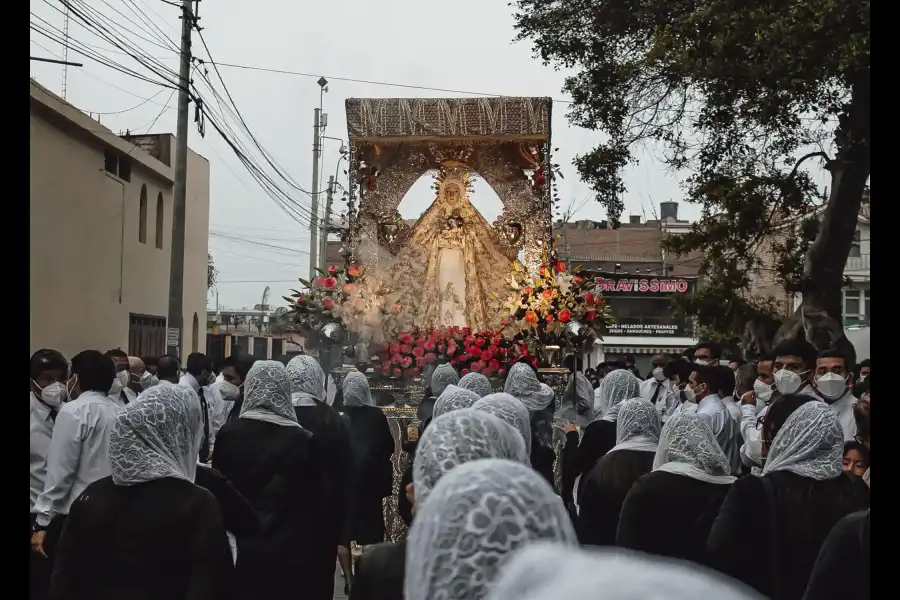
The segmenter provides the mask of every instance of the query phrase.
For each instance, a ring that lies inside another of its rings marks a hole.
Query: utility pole
[[[321,150],[321,143],[319,130],[321,117],[321,109],[317,107],[314,111],[313,144],[312,178],[311,201],[310,249],[310,281],[315,278],[316,274],[318,248],[318,192],[319,166]]]
[[[328,185],[326,193],[326,198],[325,215],[321,233],[320,256],[320,268],[324,270],[327,268],[327,245],[328,235],[331,228],[331,216],[333,196],[335,181],[335,176],[329,176]]]
[[[174,200],[170,266],[169,294],[167,328],[167,354],[181,358],[183,319],[184,249],[185,241],[186,193],[188,139],[189,95],[191,56],[191,35],[194,22],[194,13],[192,9],[192,0],[182,0],[182,30],[178,95],[174,180]]]

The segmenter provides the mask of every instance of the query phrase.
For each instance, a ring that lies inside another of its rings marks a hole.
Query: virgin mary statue
[[[402,293],[402,302],[413,327],[426,331],[449,326],[468,327],[475,331],[494,329],[499,325],[501,309],[506,298],[505,285],[512,268],[511,261],[504,255],[495,239],[493,229],[469,201],[468,196],[471,187],[468,169],[459,163],[444,163],[435,180],[436,199],[415,225],[392,270],[394,284]]]

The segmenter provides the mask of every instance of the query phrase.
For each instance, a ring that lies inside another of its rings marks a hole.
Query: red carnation
[[[480,356],[481,361],[486,363],[490,361],[492,356],[490,352],[486,351],[481,351]]]
[[[585,316],[585,320],[588,322],[592,322],[595,320],[596,314],[595,312],[588,312]]]
[[[483,369],[483,365],[480,361],[476,361],[471,364],[471,370],[475,372],[479,372]]]
[[[497,371],[497,375],[502,378],[505,377],[507,372],[506,369],[502,368],[501,368]]]
[[[541,265],[539,269],[539,273],[541,277],[542,277],[546,276],[547,272],[547,270],[546,266],[542,265]]]
[[[562,309],[558,314],[558,318],[560,322],[564,323],[568,322],[571,318],[571,314],[569,310],[567,309]]]
[[[413,362],[413,358],[409,356],[404,356],[402,359],[401,364],[404,368],[408,368],[412,366]]]
[[[586,304],[590,305],[594,304],[595,300],[595,299],[594,295],[590,292],[586,292],[583,297]]]
[[[325,310],[329,310],[333,309],[334,305],[334,301],[330,298],[325,298],[323,301],[323,306]]]
[[[561,261],[557,261],[555,265],[555,268],[557,272],[564,272],[566,269],[566,265],[565,263]]]
[[[466,346],[468,346],[472,345],[475,341],[475,337],[472,335],[466,335],[463,340]]]
[[[415,363],[417,367],[424,367],[426,363],[426,359],[423,357],[418,357],[415,359]]]
[[[412,347],[409,343],[405,343],[400,345],[400,352],[403,354],[408,354],[412,351]]]
[[[403,357],[399,354],[393,354],[391,358],[391,363],[394,364],[400,364],[402,360]]]
[[[413,340],[413,336],[409,333],[407,332],[403,332],[399,334],[399,341],[403,344],[412,344]]]
[[[347,272],[349,276],[353,277],[357,277],[361,275],[361,270],[359,266],[355,265],[351,265],[347,268]]]
[[[494,370],[488,367],[483,370],[482,373],[485,377],[489,377],[487,378],[493,377],[494,374]]]
[[[480,337],[475,340],[476,345],[480,347],[484,347],[486,343],[485,339],[481,337]]]
[[[436,345],[433,341],[429,341],[425,343],[423,347],[426,351],[430,352],[434,350],[436,346]]]
[[[400,345],[395,343],[390,345],[389,350],[390,354],[392,355],[396,355],[400,353]]]
[[[390,349],[390,345],[386,343],[382,343],[380,346],[380,352],[388,352]]]
[[[421,337],[417,339],[416,338],[415,345],[420,346],[424,346],[425,342],[426,344],[426,339]]]
[[[471,328],[467,327],[466,327],[462,329],[463,334],[466,335],[470,335],[471,333]]]
[[[392,376],[396,378],[400,378],[402,375],[402,370],[399,368],[394,368],[392,371]]]
[[[417,346],[412,349],[412,351],[413,355],[417,357],[423,357],[425,353],[425,349],[421,346]]]
[[[555,319],[554,319],[553,315],[548,314],[545,318],[545,322],[549,324],[553,322],[554,322]]]
[[[452,340],[447,344],[446,350],[447,354],[452,355],[456,354],[456,353],[458,349],[458,345]]]
[[[583,282],[584,281],[582,277],[576,275],[576,276],[573,277],[573,283],[577,285],[581,285]]]
[[[500,367],[500,362],[496,359],[492,359],[489,361],[489,365],[491,369],[496,370]]]
[[[326,289],[334,289],[336,285],[336,281],[334,277],[329,277],[324,279],[323,284]]]
[[[305,303],[306,299],[305,296],[301,295],[297,298],[296,302],[297,304],[301,304]]]
[[[433,364],[437,359],[437,358],[436,354],[432,353],[427,353],[424,357],[426,363],[429,364]]]
[[[333,276],[334,275],[337,273],[337,267],[334,265],[330,265],[328,268],[328,273]]]
[[[464,376],[468,374],[469,373],[469,369],[465,368],[461,370],[461,375]]]

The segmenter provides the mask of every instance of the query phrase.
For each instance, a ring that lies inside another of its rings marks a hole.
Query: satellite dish
[[[276,318],[281,317],[286,314],[289,310],[287,307],[279,307],[275,310],[274,314]]]

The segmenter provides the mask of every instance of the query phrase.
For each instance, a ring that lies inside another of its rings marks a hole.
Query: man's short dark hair
[[[791,414],[808,402],[816,400],[807,395],[789,394],[783,395],[776,395],[763,419],[763,425],[762,430],[763,440],[771,444]],[[782,354],[796,356],[798,354]]]
[[[174,379],[176,383],[179,375],[180,363],[177,357],[167,355],[157,359],[157,374],[158,379],[171,382]]]
[[[739,369],[743,365],[747,364],[746,361],[740,358],[732,358],[730,359],[729,360],[729,365],[732,363],[737,363]]]
[[[720,390],[720,377],[716,368],[703,365],[693,364],[689,370],[696,373],[694,380],[696,384],[706,384],[711,394],[718,394]]]
[[[222,368],[223,369],[230,367],[234,368],[241,380],[242,381],[246,380],[249,371],[255,361],[255,358],[242,355],[233,355],[227,357],[223,363]]]
[[[718,382],[718,394],[724,397],[734,396],[736,379],[734,371],[728,367],[723,365],[715,365],[709,368],[711,368],[715,374]]]
[[[775,359],[781,356],[796,356],[801,358],[808,369],[811,369],[815,367],[817,352],[813,346],[807,341],[803,339],[793,340],[783,342],[776,347],[772,353]]]
[[[156,357],[142,357],[141,359],[144,364],[147,368],[158,365],[157,364],[158,358]]]
[[[123,358],[127,359],[128,357],[127,353],[120,348],[117,348],[106,351],[103,355],[105,357],[114,359],[119,358]]]
[[[840,351],[834,348],[829,348],[818,353],[816,358],[819,359],[829,358],[834,359],[839,359],[843,360],[845,367],[850,367],[849,362],[846,355]]]
[[[78,377],[78,383],[82,392],[93,391],[108,394],[116,375],[116,368],[110,357],[106,356],[95,350],[86,350],[76,355],[72,360],[72,373]]]
[[[68,376],[69,370],[69,364],[66,358],[59,351],[52,349],[40,349],[33,354],[30,361],[30,378],[33,380],[39,379],[40,375],[47,371],[61,371]]]
[[[860,453],[863,464],[867,469],[870,465],[870,450],[862,443],[856,440],[845,442],[844,447],[844,457],[849,451],[854,450]]]
[[[682,382],[686,382],[690,376],[694,365],[686,361],[680,360],[672,360],[663,369],[663,373],[666,378],[671,379],[677,375]]]
[[[702,342],[696,346],[694,350],[695,355],[697,350],[705,349],[709,350],[711,359],[721,359],[722,353],[722,347],[719,343],[711,341],[705,341],[707,342]]]
[[[196,377],[200,375],[205,371],[211,371],[212,367],[212,362],[205,354],[197,352],[198,353],[193,353],[188,356],[186,367],[186,371],[193,376]]]

